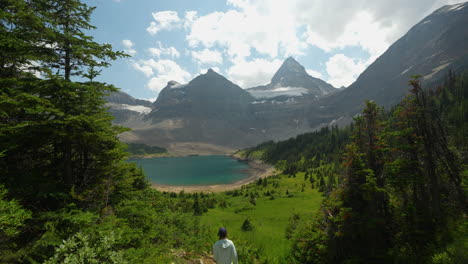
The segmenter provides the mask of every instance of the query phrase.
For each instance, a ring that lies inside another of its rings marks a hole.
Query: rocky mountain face
[[[461,4],[445,6],[437,10],[414,26],[402,37],[397,41],[382,55],[364,71],[354,83],[346,89],[324,99],[320,102],[327,112],[348,113],[352,114],[360,111],[366,99],[371,99],[383,106],[389,107],[399,102],[409,91],[408,82],[413,75],[422,75],[421,79],[427,86],[441,79],[446,74],[448,70],[459,71],[468,67],[468,46],[466,42],[468,38],[468,3]]]
[[[185,148],[185,153],[200,153],[200,147],[210,153],[224,153],[228,151],[251,146],[269,140],[283,140],[331,124],[343,125],[349,123],[354,115],[360,111],[366,99],[370,99],[386,107],[396,104],[409,92],[408,82],[412,75],[420,75],[424,83],[428,86],[443,78],[449,69],[457,72],[468,68],[468,26],[468,3],[442,7],[416,25],[367,68],[352,85],[345,89],[336,89],[322,80],[311,77],[299,63],[292,58],[287,58],[268,84],[244,90],[212,70],[197,77],[187,84],[181,84],[171,81],[161,92],[155,103],[142,102],[120,94],[115,95],[110,99],[111,111],[124,111],[127,115],[121,116],[115,121],[134,130],[121,136],[124,141],[143,143],[165,147],[171,152],[177,149]],[[137,113],[130,107],[145,107],[145,112]],[[116,106],[124,109],[115,110]]]
[[[140,123],[143,117],[147,114],[151,112],[152,108],[152,103],[146,100],[136,99],[129,95],[123,92],[115,92],[105,97],[105,99],[107,102],[106,106],[109,108],[109,112],[113,115],[115,119],[114,122],[121,125],[126,125],[131,127]],[[139,120],[140,121],[135,123],[135,120]]]
[[[249,105],[253,98],[250,94],[221,75],[209,69],[206,74],[200,75],[185,85],[178,84],[177,82],[171,81],[160,93],[158,98],[153,105],[154,111],[150,114],[150,118],[157,121],[168,118],[187,117],[218,118],[231,120],[238,119],[245,119],[249,117]]]
[[[287,96],[291,97],[307,95],[317,98],[327,94],[335,92],[336,90],[333,86],[320,79],[312,77],[306,72],[305,68],[301,65],[293,58],[289,56],[283,63],[279,69],[272,78],[270,83],[263,86],[259,86],[247,89],[247,91],[257,98],[263,98],[261,99],[271,98],[279,96]]]
[[[152,104],[150,101],[140,99],[136,99],[126,93],[119,91],[120,92],[115,92],[105,97],[105,98],[109,103],[124,104],[134,106],[143,106],[151,108]]]
[[[167,147],[170,151],[181,147],[188,148],[196,146],[209,147],[223,147],[223,151],[247,147],[269,140],[285,139],[311,130],[311,125],[308,120],[313,114],[308,113],[309,105],[309,100],[302,97],[279,96],[268,100],[259,100],[221,75],[210,69],[206,74],[202,74],[186,84],[180,84],[171,80],[160,93],[158,98],[151,107],[152,111],[143,118],[134,118],[130,120],[141,122],[132,124],[132,132],[121,135],[125,141],[145,143],[151,145]],[[322,122],[321,118],[316,118],[316,122]],[[125,122],[129,125],[129,119]]]
[[[236,148],[240,144],[245,147],[257,141],[248,137],[249,126],[253,119],[251,112],[251,103],[254,99],[251,95],[219,74],[210,69],[206,74],[202,74],[188,83],[183,85],[173,81],[168,83],[152,106],[153,111],[145,117],[145,123],[138,127],[134,128],[132,132],[124,136],[125,140],[135,141],[157,146],[169,147],[173,144],[181,143],[206,144]]]

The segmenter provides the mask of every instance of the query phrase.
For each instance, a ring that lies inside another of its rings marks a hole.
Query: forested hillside
[[[418,79],[411,80],[411,95],[394,108],[387,112],[368,100],[365,108],[349,128],[342,129],[323,129],[319,132],[311,133],[287,141],[275,143],[269,142],[242,153],[248,157],[259,157],[266,161],[274,162],[277,166],[293,173],[304,171],[311,174],[311,178],[320,183],[317,187],[329,190],[316,218],[304,221],[303,228],[297,231],[290,261],[296,263],[464,263],[468,260],[466,240],[468,233],[466,218],[467,207],[466,198],[468,172],[467,131],[468,75],[455,76],[450,72],[442,85],[433,89],[423,89]],[[330,188],[323,179],[335,178],[339,171],[337,188]],[[335,170],[316,170],[328,165]],[[320,164],[312,163],[321,155]],[[322,150],[317,153],[310,149]]]

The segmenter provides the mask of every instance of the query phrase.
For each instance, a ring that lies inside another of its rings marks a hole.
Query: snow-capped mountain
[[[306,72],[305,68],[292,57],[288,57],[274,75],[269,84],[263,86],[259,86],[247,89],[250,94],[256,98],[273,98],[279,96],[285,96],[294,97],[308,95],[318,98],[324,95],[338,91],[333,86],[320,79],[312,77]]]

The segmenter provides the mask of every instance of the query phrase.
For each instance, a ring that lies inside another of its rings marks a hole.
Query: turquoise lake
[[[128,161],[133,162],[142,167],[148,179],[153,183],[165,185],[202,185],[225,184],[233,183],[246,178],[249,176],[247,172],[249,165],[246,163],[227,156],[187,156],[185,157],[166,157],[143,159],[131,159]]]

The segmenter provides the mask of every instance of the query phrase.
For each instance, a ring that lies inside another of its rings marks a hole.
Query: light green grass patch
[[[239,240],[247,241],[260,250],[261,258],[268,261],[268,263],[284,263],[284,259],[288,254],[291,246],[289,241],[286,237],[286,229],[289,223],[289,219],[293,213],[297,213],[303,218],[310,218],[318,209],[322,200],[322,196],[316,189],[312,189],[311,185],[308,181],[304,181],[303,173],[299,173],[296,178],[289,178],[283,175],[276,179],[269,178],[267,187],[253,183],[242,189],[243,195],[233,197],[224,193],[219,195],[224,197],[228,204],[228,208],[220,208],[210,209],[206,214],[201,217],[201,223],[207,226],[213,232],[213,240],[216,240],[216,233],[219,227],[223,226],[227,228],[229,238],[235,242]],[[245,232],[241,230],[241,226],[247,217],[254,226],[254,230]],[[256,206],[250,203],[250,193],[258,193],[259,197],[256,200]],[[263,195],[268,191],[274,193],[275,200],[270,200],[270,196]],[[302,192],[302,185],[304,184],[304,192]]]

